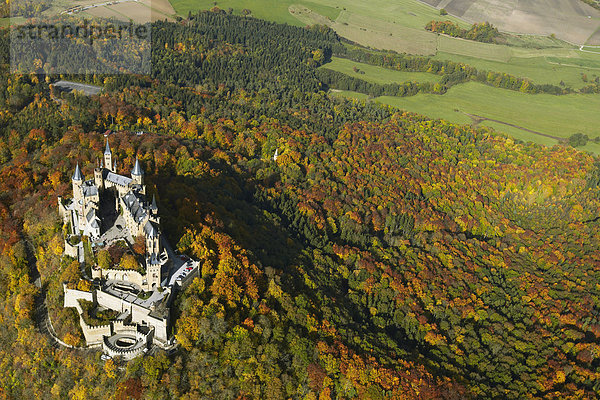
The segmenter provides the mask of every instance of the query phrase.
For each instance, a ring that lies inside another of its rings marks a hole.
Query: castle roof
[[[131,172],[132,176],[135,175],[139,176],[144,174],[142,173],[144,173],[140,165],[138,158],[136,157],[135,165],[132,171]]]
[[[151,207],[152,210],[157,210],[158,208],[156,203],[156,199],[154,193],[153,196]]]
[[[138,224],[142,222],[147,215],[139,199],[134,193],[130,191],[123,197],[123,201],[127,209],[134,219]]]
[[[83,191],[83,196],[85,197],[89,197],[93,196],[98,195],[98,189],[93,180],[88,180],[90,181],[86,181],[82,187]]]
[[[76,166],[76,167],[72,180],[77,181],[83,181],[84,179],[84,177],[81,171],[78,162]]]
[[[106,147],[104,153],[105,154],[111,154],[111,150],[109,146],[109,142],[107,137],[106,143]]]
[[[153,265],[157,265],[160,264],[160,263],[156,255],[157,254],[151,254],[148,260],[149,264]]]
[[[128,187],[132,180],[131,178],[127,177],[108,171],[105,178],[107,181],[121,186]]]
[[[94,228],[99,228],[99,219],[96,214],[94,209],[91,209],[86,216],[87,221],[90,226]]]
[[[158,235],[158,230],[152,222],[149,221],[145,224],[144,229],[144,230],[147,236],[150,237],[157,237]]]

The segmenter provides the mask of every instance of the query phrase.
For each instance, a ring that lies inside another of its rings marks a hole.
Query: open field
[[[352,61],[347,59],[334,57],[331,62],[321,67],[324,68],[334,70],[365,81],[378,84],[399,83],[403,83],[408,81],[427,82],[439,82],[440,76],[432,74],[419,72],[404,72]],[[354,72],[354,66],[365,74]]]
[[[332,28],[340,35],[354,42],[367,47],[378,48],[400,52],[405,52],[413,54],[432,55],[436,54],[437,37],[436,35],[423,29],[418,29],[380,20],[375,18],[343,11],[335,22],[328,25]]]
[[[581,50],[587,52],[596,53],[600,54],[600,47],[596,46],[583,46],[582,45]]]
[[[255,17],[297,25],[302,23],[287,12],[290,5],[304,6],[335,21],[340,10],[351,14],[396,24],[412,29],[422,30],[426,23],[433,19],[448,19],[464,27],[475,22],[489,21],[503,30],[509,32],[533,34],[548,36],[552,34],[570,42],[582,44],[589,40],[588,45],[600,40],[600,33],[594,36],[600,25],[600,12],[577,0],[531,0],[527,1],[509,0],[426,0],[422,2],[415,0],[397,0],[393,2],[382,0],[363,1],[359,0],[312,0],[308,1],[298,0],[255,0],[251,2],[240,0],[222,0],[216,2],[218,7],[225,9],[230,7],[238,12],[243,8],[251,9]],[[188,12],[212,8],[215,2],[207,0],[172,0],[172,4],[179,15],[186,16]],[[443,8],[460,18],[449,15],[441,17],[438,8]]]
[[[596,31],[600,25],[600,12],[578,0],[531,0],[525,1],[507,0],[422,0],[435,7],[446,9],[449,13],[471,23],[487,21],[493,24],[503,31],[543,35],[547,36],[553,34],[560,38],[573,43],[584,44]]]
[[[131,20],[136,23],[144,23],[161,19],[173,19],[175,12],[168,0],[137,0],[135,1],[125,2],[117,4],[107,5],[103,5],[99,7],[91,8],[81,13],[83,15],[87,15],[91,17],[106,18],[114,18],[120,20],[127,21]]]
[[[226,10],[233,7],[235,14],[240,14],[242,9],[248,9],[252,11],[252,16],[262,19],[299,26],[305,25],[305,23],[291,15],[288,9],[291,5],[296,4],[304,6],[325,17],[329,17],[334,21],[337,17],[341,9],[330,5],[325,1],[316,1],[268,0],[254,0],[250,2],[243,0],[222,0],[216,2],[217,7]],[[188,12],[195,12],[199,10],[206,10],[214,7],[216,1],[202,0],[172,0],[171,3],[178,15],[187,16]]]
[[[520,58],[514,57],[508,62],[496,62],[473,57],[459,56],[454,54],[444,53],[438,53],[434,58],[442,60],[449,60],[468,64],[482,70],[488,70],[506,73],[521,77],[526,77],[539,84],[547,83],[557,85],[562,81],[568,86],[577,89],[586,85],[582,78],[582,74],[587,74],[590,78],[594,75],[600,76],[600,65],[591,63],[596,61],[586,59],[585,53],[581,53],[581,58],[534,57],[532,58]],[[575,64],[576,62],[589,63],[587,67]],[[600,63],[600,57],[594,56]]]
[[[114,0],[54,0],[50,8],[44,11],[40,14],[40,18],[46,18],[61,14],[77,5],[86,8],[78,13],[71,14],[75,17],[79,16],[89,18],[114,18],[125,21],[133,20],[135,22],[142,23],[166,18],[172,20],[176,13],[168,0],[119,0],[119,4],[107,4]],[[19,24],[25,22],[25,18],[12,18],[14,24]],[[9,19],[0,19],[0,26],[7,26],[9,23]]]
[[[168,0],[138,0],[143,4],[148,7],[152,8],[153,19],[155,14],[160,15],[168,16],[172,16],[176,14],[176,12]]]
[[[340,11],[347,11],[353,14],[379,19],[385,22],[397,23],[404,26],[422,30],[426,23],[435,18],[439,18],[439,11],[415,0],[396,0],[392,2],[385,0],[372,0],[367,2],[360,0],[255,0],[251,1],[237,0],[222,0],[217,2],[217,6],[222,9],[233,8],[235,13],[244,8],[250,9],[255,17],[295,25],[303,25],[300,21],[292,16],[287,9],[292,5],[299,5],[307,7],[316,12],[333,20],[337,18]],[[204,0],[170,0],[178,15],[187,16],[188,11],[194,11],[210,9],[214,6],[214,1]],[[450,16],[445,16],[449,19],[466,27],[465,23],[458,19]]]
[[[494,61],[507,62],[511,59],[513,52],[512,48],[508,46],[484,43],[472,41],[440,35],[437,42],[437,51],[464,56],[476,57],[481,59]]]
[[[145,23],[150,22],[152,18],[151,9],[137,2],[127,2],[114,5],[98,7],[88,10],[84,13],[94,17],[107,18],[113,17],[120,20],[127,21],[131,20],[135,23]]]
[[[600,135],[600,115],[597,111],[600,107],[600,96],[575,94],[566,96],[557,96],[540,94],[533,95],[495,88],[473,82],[453,87],[444,95],[419,94],[411,97],[394,97],[384,96],[374,99],[376,101],[406,110],[419,113],[434,118],[440,118],[459,123],[472,123],[473,119],[465,114],[469,114],[500,121],[548,135],[565,138],[580,131],[592,138]],[[489,126],[518,138],[548,145],[556,144],[556,140],[503,124],[484,120],[479,124]],[[350,92],[343,91],[331,94],[338,96],[348,96],[365,100],[367,96]]]

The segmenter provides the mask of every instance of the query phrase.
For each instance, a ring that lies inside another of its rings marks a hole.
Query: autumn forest
[[[225,13],[217,9],[174,22],[153,22],[152,75],[97,75],[61,77],[103,86],[103,93],[93,96],[61,92],[52,85],[58,75],[8,75],[8,30],[0,30],[0,243],[0,398],[149,399],[524,399],[596,398],[600,391],[600,164],[595,157],[566,145],[551,147],[521,142],[485,128],[476,129],[405,112],[379,104],[330,97],[326,92],[329,83],[343,79],[316,69],[334,55],[415,72],[438,68],[441,86],[407,88],[405,94],[440,91],[458,81],[477,80],[521,90],[524,81],[516,77],[486,79],[494,71],[478,71],[469,66],[363,49],[343,41],[329,27],[293,27]],[[127,362],[101,360],[99,352],[84,349],[76,312],[62,308],[62,283],[82,284],[78,263],[63,255],[63,228],[56,210],[56,196],[68,196],[76,160],[89,177],[104,146],[104,132],[112,129],[111,146],[123,172],[131,170],[136,154],[145,169],[148,191],[157,197],[163,231],[174,247],[200,261],[201,275],[177,298],[172,326],[180,348],[173,354],[159,352]],[[75,349],[53,345],[39,325],[39,309],[44,301],[57,335]],[[528,85],[524,90],[562,93],[563,88]],[[42,289],[33,283],[39,271]]]

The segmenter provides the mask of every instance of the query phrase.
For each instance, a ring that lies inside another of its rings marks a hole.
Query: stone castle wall
[[[79,245],[71,245],[65,238],[64,245],[64,254],[76,259],[80,258],[79,257]]]
[[[129,311],[132,319],[132,322],[140,324],[153,326],[155,331],[154,337],[161,342],[166,343],[168,336],[168,328],[169,318],[158,318],[151,315],[151,310],[148,309],[136,304],[128,302],[117,296],[98,290],[97,292],[97,300],[99,305],[122,312]]]
[[[98,326],[91,326],[86,324],[81,315],[80,316],[80,322],[86,342],[89,346],[100,345],[103,341],[104,336],[111,336],[111,326],[110,324]]]
[[[78,312],[80,321],[80,325],[87,343],[90,346],[102,344],[102,339],[104,335],[111,335],[111,325],[91,326],[86,323],[82,317],[83,311],[79,302],[79,300],[84,300],[92,302],[94,301],[94,293],[75,289],[69,289],[63,284],[64,294],[64,307],[74,307]]]
[[[73,307],[77,309],[80,314],[83,312],[80,305],[78,300],[82,299],[87,301],[94,302],[94,294],[91,292],[74,289],[70,289],[63,285],[64,295],[64,307]]]
[[[111,280],[124,281],[133,283],[137,285],[147,291],[147,283],[145,286],[143,283],[146,279],[146,274],[143,275],[136,271],[132,270],[103,269],[101,271],[101,277],[107,280]]]

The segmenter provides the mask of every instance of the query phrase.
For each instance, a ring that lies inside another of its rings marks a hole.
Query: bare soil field
[[[145,23],[151,21],[161,20],[166,18],[171,20],[175,11],[168,0],[133,0],[131,1],[109,5],[103,5],[85,10],[83,14],[99,18],[113,18],[124,21],[132,20],[137,23]],[[76,1],[71,3],[77,5],[89,5],[106,3],[106,0],[87,0],[85,1]]]
[[[600,44],[600,34],[594,34],[600,26],[600,12],[578,0],[443,0],[439,2],[435,0],[421,0],[426,4],[445,9],[452,15],[462,18],[471,23],[487,21],[497,26],[500,30],[508,32],[547,35],[553,34],[566,41],[578,44]]]
[[[421,0],[425,3],[433,7],[438,7],[438,5],[443,1],[441,0]]]
[[[98,8],[90,9],[78,15],[84,15],[93,17],[97,18],[108,19],[112,18],[123,21],[125,20],[124,16],[117,13],[111,9],[107,7],[96,7]]]
[[[98,7],[85,11],[90,15],[102,18],[106,18],[112,16],[117,19],[125,21],[131,20],[136,23],[145,23],[150,22],[152,17],[151,13],[151,9],[144,5],[137,2],[128,2],[124,3],[120,3],[115,5]]]
[[[594,46],[596,45],[600,45],[600,28],[589,37],[587,42],[584,44],[588,45],[592,45]]]
[[[168,0],[139,0],[139,2],[152,9],[152,21],[161,20],[166,18],[173,21],[173,17],[176,13],[176,12],[171,4]]]

